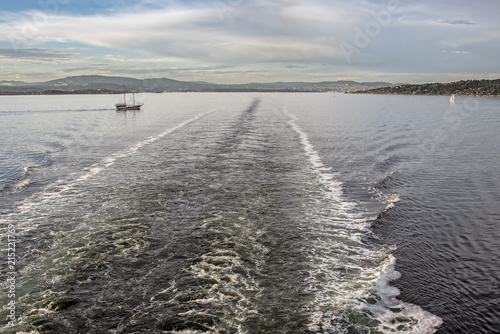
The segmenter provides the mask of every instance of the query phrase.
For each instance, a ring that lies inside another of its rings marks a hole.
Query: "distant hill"
[[[405,85],[395,85],[388,87],[377,88],[365,91],[359,91],[355,93],[372,94],[390,94],[413,95],[450,95],[485,96],[500,96],[500,79],[496,79],[494,80],[466,80],[448,83],[433,83],[417,85],[413,85],[409,84]]]
[[[219,84],[204,82],[198,82],[180,81],[166,78],[138,79],[123,77],[92,75],[82,75],[35,83],[28,83],[17,81],[0,81],[0,95],[37,94],[98,94],[121,93],[125,87],[126,91],[145,92],[327,92],[331,91],[342,92],[350,92],[390,86],[390,83],[378,82],[331,81],[313,83],[307,82],[286,82],[264,83],[232,84]]]
[[[0,86],[11,86],[22,85],[26,85],[26,83],[21,81],[14,81],[2,80],[4,81],[0,81]]]

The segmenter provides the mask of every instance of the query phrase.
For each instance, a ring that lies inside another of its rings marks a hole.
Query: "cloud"
[[[248,73],[251,71],[243,70],[233,70],[236,66],[226,65],[180,67],[153,67],[149,68],[137,65],[142,65],[140,62],[136,65],[130,65],[130,60],[127,60],[122,63],[129,64],[129,65],[125,66],[119,62],[94,64],[89,66],[77,66],[60,69],[60,72],[65,73],[77,73],[81,72],[92,73],[98,73],[104,75],[127,75],[138,76],[147,78],[152,77],[173,76],[183,76],[181,77],[197,76],[209,73],[221,74],[226,73]]]
[[[217,11],[213,8],[212,3],[195,5],[191,7],[173,7],[160,10],[151,10],[140,13],[122,12],[105,15],[80,16],[58,15],[51,15],[38,25],[21,21],[0,25],[1,30],[14,37],[18,44],[31,46],[51,42],[74,43],[123,50],[130,50],[150,56],[178,57],[186,60],[216,63],[220,62],[239,63],[331,58],[338,54],[337,44],[323,43],[329,38],[338,34],[341,28],[332,15],[325,14],[313,21],[314,16],[327,12],[321,8],[325,5],[307,7],[283,0],[280,7],[264,0],[260,0],[246,6],[240,5],[225,13],[226,21],[221,21]]]
[[[5,58],[16,59],[33,62],[56,62],[67,61],[73,58],[79,54],[75,49],[66,49],[28,48],[20,49],[0,48],[0,57]]]
[[[34,8],[23,12],[5,13],[0,20],[0,56],[14,64],[16,60],[44,63],[59,62],[57,73],[128,73],[139,76],[149,76],[151,72],[177,76],[185,80],[190,76],[209,81],[215,78],[228,82],[258,80],[260,75],[273,81],[287,79],[295,75],[307,76],[298,79],[317,78],[321,80],[330,79],[339,72],[344,76],[367,81],[376,73],[392,73],[401,82],[400,73],[444,73],[457,68],[488,73],[498,63],[493,55],[498,54],[500,42],[496,12],[500,6],[484,0],[479,0],[473,4],[465,0],[456,0],[453,4],[453,17],[462,19],[442,19],[450,16],[450,6],[444,2],[425,0],[416,2],[404,0],[355,0],[351,1],[329,0],[300,1],[296,0],[188,0],[152,0],[88,1],[78,0],[73,3],[96,7],[79,12],[76,5],[67,10],[61,5],[59,11],[41,13]],[[343,42],[353,45],[363,45],[348,64],[339,46]],[[379,15],[395,4],[399,8],[389,17]],[[452,57],[451,53],[471,52],[468,57]],[[377,80],[392,81],[387,77],[378,77]],[[48,69],[41,66],[37,69],[41,73]],[[369,37],[360,37],[360,32]]]
[[[293,69],[306,68],[309,66],[301,65],[296,65],[288,64],[290,65],[285,65],[285,68]]]
[[[463,51],[455,50],[449,51],[443,50],[442,53],[446,53],[459,54],[468,54],[471,52],[467,51]]]
[[[459,19],[453,20],[448,19],[446,20],[442,20],[437,22],[444,23],[455,25],[472,25],[476,24],[468,20]]]

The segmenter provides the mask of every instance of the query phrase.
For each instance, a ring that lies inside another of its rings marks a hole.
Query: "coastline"
[[[493,80],[464,80],[455,82],[445,83],[408,84],[371,89],[371,90],[353,92],[355,94],[373,94],[396,95],[440,95],[473,96],[483,96],[496,97],[500,96],[500,79]]]

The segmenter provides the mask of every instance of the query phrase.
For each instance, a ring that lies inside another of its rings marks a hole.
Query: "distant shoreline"
[[[326,92],[322,91],[300,90],[208,90],[192,91],[187,90],[183,91],[173,91],[155,92],[145,91],[135,92],[138,93],[161,94],[166,93],[329,93],[344,94],[344,92],[338,92],[330,91]],[[116,91],[106,92],[97,92],[75,91],[59,91],[47,90],[49,91],[17,92],[10,92],[0,91],[0,96],[25,96],[48,95],[110,95],[123,94],[123,92]],[[350,94],[354,92],[345,92],[345,94]]]
[[[125,91],[138,93],[145,92],[157,93],[170,92],[351,92],[389,86],[392,83],[382,82],[360,82],[343,80],[339,81],[305,82],[268,82],[261,83],[257,82],[241,84],[219,84],[206,82],[186,81],[180,81],[167,78],[160,78],[138,79],[127,77],[104,76],[98,75],[81,75],[35,83],[28,83],[20,81],[0,81],[0,95],[50,95],[73,94],[119,94]]]
[[[500,96],[500,79],[490,80],[465,80],[447,83],[405,84],[396,85],[380,82],[360,82],[346,81],[310,83],[302,82],[288,82],[237,84],[220,85],[208,83],[184,82],[163,78],[141,80],[123,77],[87,76],[76,76],[35,84],[30,84],[19,82],[5,82],[6,84],[0,84],[0,96],[49,95],[85,95],[122,94],[124,89],[138,93],[174,93],[187,92],[192,93],[196,92],[231,93],[315,93],[358,94],[409,95],[421,95],[438,96],[442,95],[473,96],[485,96],[496,97]]]
[[[373,94],[396,95],[429,95],[438,96],[442,95],[473,96],[483,96],[496,97],[500,96],[500,79],[493,80],[465,80],[448,83],[438,83],[418,84],[420,85],[413,84],[393,86],[384,87],[368,90],[355,92],[352,94]]]
[[[359,91],[361,92],[357,92],[347,93],[350,94],[363,95],[361,94],[370,95],[395,95],[404,96],[402,95],[411,96],[446,96],[450,97],[452,95],[458,96],[462,96],[475,97],[473,96],[480,97],[500,97],[500,93],[499,95],[491,95],[471,94],[413,94],[393,93],[379,93],[365,92]]]
[[[139,93],[157,94],[184,93],[302,93],[337,94],[347,95],[351,94],[382,95],[394,95],[425,96],[448,96],[453,95],[457,96],[482,97],[500,97],[500,94],[496,95],[488,94],[470,94],[454,93],[450,94],[444,93],[439,94],[421,93],[410,93],[384,92],[363,91],[349,92],[340,92],[331,91],[327,92],[321,91],[279,90],[207,90],[205,91],[176,91],[154,92],[136,92]],[[116,91],[108,92],[98,92],[76,91],[56,91],[50,90],[48,91],[24,92],[8,92],[0,91],[0,96],[45,96],[50,95],[54,96],[61,95],[119,95],[124,93]]]

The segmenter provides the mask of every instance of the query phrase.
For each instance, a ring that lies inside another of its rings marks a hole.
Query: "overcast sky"
[[[180,80],[232,83],[285,81],[328,81],[341,80],[401,82],[416,83],[500,77],[500,0],[355,0],[347,1],[325,0],[190,0],[183,1],[137,0],[1,0],[0,7],[0,80],[44,81],[73,75],[92,74],[129,76],[139,78],[165,77]]]

